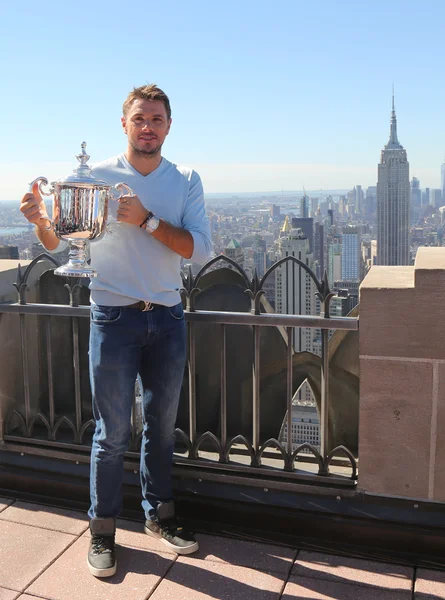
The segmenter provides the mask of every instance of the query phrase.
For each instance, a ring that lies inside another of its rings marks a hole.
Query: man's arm
[[[158,228],[150,234],[172,250],[184,258],[188,259],[192,257],[194,246],[194,241],[190,232],[185,229],[176,227],[165,221],[160,219]]]
[[[172,250],[185,258],[190,258],[193,251],[193,237],[189,232],[182,228],[176,227],[165,221],[160,219],[158,228],[152,233],[147,232],[147,235],[151,235]],[[119,206],[117,213],[117,220],[140,227],[150,213],[142,204],[138,196],[123,196],[118,200]]]
[[[206,213],[201,180],[197,174],[193,173],[186,205],[182,219],[182,228],[176,227],[160,218],[158,228],[150,234],[147,229],[147,235],[151,235],[172,250],[181,256],[204,265],[210,256],[212,247],[208,219]],[[119,207],[117,213],[117,220],[139,226],[145,221],[149,213],[137,196],[124,196],[119,199]]]
[[[192,261],[202,265],[210,259],[212,252],[212,245],[209,221],[206,213],[203,188],[201,180],[197,173],[193,171],[190,183],[190,187],[188,196],[182,219],[182,224],[184,228],[191,236],[193,240],[192,253],[184,258],[191,258]]]

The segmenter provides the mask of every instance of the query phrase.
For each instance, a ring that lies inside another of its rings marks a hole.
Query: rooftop
[[[196,555],[178,558],[159,541],[144,534],[141,521],[118,520],[117,545],[118,573],[111,578],[102,581],[91,576],[84,565],[89,539],[88,522],[85,513],[20,501],[12,498],[0,498],[0,600],[168,600],[428,600],[445,599],[445,572],[372,561],[244,540],[197,533],[200,549]]]
[[[327,276],[320,282],[305,264],[292,256],[277,262],[260,281],[254,274],[251,280],[233,259],[218,255],[196,274],[183,275],[185,314],[188,331],[188,358],[178,419],[173,481],[179,517],[197,534],[202,547],[199,556],[176,557],[142,534],[138,467],[141,427],[136,395],[133,409],[131,443],[125,458],[124,507],[119,525],[119,570],[115,578],[103,582],[90,577],[86,565],[89,459],[92,422],[87,357],[89,326],[88,289],[53,275],[54,257],[38,258],[17,275],[15,297],[9,293],[10,273],[0,280],[0,331],[4,344],[0,345],[0,587],[0,600],[67,600],[105,598],[156,599],[334,599],[445,600],[445,369],[444,324],[441,305],[445,290],[445,248],[421,248],[412,267],[373,267],[360,287],[360,306],[346,317],[329,317],[331,293]],[[318,315],[274,314],[269,309],[261,288],[268,273],[286,263],[310,275],[321,305]],[[304,381],[310,384],[320,422],[320,445],[294,444],[292,437],[279,434],[284,423],[291,432],[294,394]],[[294,351],[292,336],[295,328],[320,331],[321,355]],[[209,269],[220,260],[227,262],[233,269]]]

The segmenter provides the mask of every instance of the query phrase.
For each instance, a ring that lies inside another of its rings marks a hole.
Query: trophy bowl
[[[45,217],[49,222],[48,230],[52,229],[58,238],[67,242],[69,246],[69,253],[68,262],[55,270],[55,274],[70,277],[95,277],[99,274],[88,264],[88,243],[99,241],[106,231],[109,199],[117,200],[123,195],[133,195],[132,191],[124,182],[112,186],[103,181],[94,178],[91,174],[91,170],[87,163],[90,157],[86,152],[86,144],[84,141],[81,145],[81,153],[76,156],[80,163],[70,176],[63,178],[51,183],[48,191],[43,190],[41,186],[48,186],[48,180],[44,177],[38,177],[30,183],[29,189],[31,193],[34,185],[38,183],[41,196],[53,196],[53,206],[52,219]]]

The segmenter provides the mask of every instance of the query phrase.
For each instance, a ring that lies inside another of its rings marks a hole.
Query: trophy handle
[[[110,188],[109,192],[109,196],[112,200],[117,201],[124,195],[133,196],[135,195],[132,189],[126,184],[121,181]],[[106,228],[107,233],[114,236],[113,230],[116,225],[119,225],[119,221],[113,220],[113,224],[109,222],[107,223]]]
[[[44,177],[40,176],[32,181],[29,185],[29,193],[32,193],[33,186],[38,182],[39,182],[39,191],[42,196],[49,196],[53,195],[54,190],[50,187],[50,192],[46,192],[42,189],[42,185],[48,186],[48,180]]]
[[[42,185],[46,186],[48,185],[48,181],[45,177],[41,176],[32,181],[29,185],[29,189],[28,192],[31,193],[35,184],[38,182],[39,183],[38,187],[39,191],[42,196],[52,196],[54,191],[51,187],[49,192],[45,192],[42,188]],[[54,223],[49,217],[48,215],[42,215],[42,218],[49,221],[49,226],[45,227],[45,230],[49,230],[53,229]]]
[[[125,195],[131,196],[135,195],[132,189],[126,184],[122,182],[120,182],[116,184],[110,189],[110,195],[112,199],[117,201],[120,198]]]

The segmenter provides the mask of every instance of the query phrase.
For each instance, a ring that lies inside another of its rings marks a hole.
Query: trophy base
[[[97,271],[87,266],[83,268],[72,266],[68,263],[68,264],[62,266],[55,269],[54,273],[57,275],[67,277],[76,277],[93,278],[98,276]]]
[[[67,263],[57,268],[54,272],[57,275],[67,277],[71,277],[94,278],[98,276],[97,271],[90,267],[87,261],[87,240],[85,239],[65,238],[69,245],[69,255]]]

